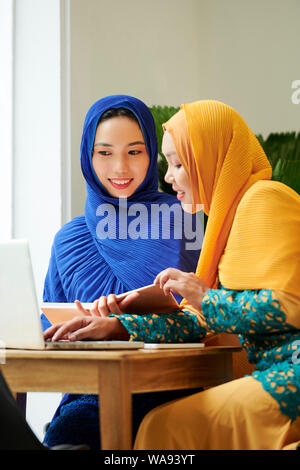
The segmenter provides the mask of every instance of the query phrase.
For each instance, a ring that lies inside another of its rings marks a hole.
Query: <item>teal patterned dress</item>
[[[282,310],[279,301],[275,299],[271,290],[246,290],[242,291],[230,290],[221,287],[220,289],[211,289],[207,291],[202,301],[202,308],[203,322],[193,313],[187,310],[176,310],[168,314],[128,315],[118,315],[118,318],[130,334],[130,339],[134,341],[144,341],[149,343],[170,342],[201,342],[209,332],[218,333],[222,332],[237,334],[242,346],[247,350],[249,362],[255,364],[255,370],[251,376],[260,382],[265,390],[278,402],[281,412],[286,415],[293,421],[300,415],[300,330],[287,322],[285,314]]]

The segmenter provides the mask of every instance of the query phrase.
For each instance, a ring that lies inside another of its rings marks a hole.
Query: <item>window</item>
[[[1,163],[0,182],[0,238],[5,239],[10,238],[12,234],[12,141],[12,115],[13,101],[12,97],[13,87],[13,0],[1,0],[0,5],[0,61],[1,65],[0,84],[0,126],[1,142],[0,159]]]

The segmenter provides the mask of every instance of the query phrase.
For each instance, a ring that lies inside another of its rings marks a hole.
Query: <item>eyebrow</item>
[[[95,142],[94,147],[99,146],[110,147],[114,147],[110,144],[102,142],[97,142],[99,143],[96,143]]]
[[[98,142],[94,144],[94,147],[99,146],[109,147],[113,147],[113,145],[106,143],[102,142]],[[136,142],[129,143],[128,146],[143,145],[144,145],[146,144],[142,141],[134,141]]]
[[[134,142],[133,142],[129,144],[127,145],[129,146],[140,145],[144,145],[146,144],[142,141],[136,141]]]

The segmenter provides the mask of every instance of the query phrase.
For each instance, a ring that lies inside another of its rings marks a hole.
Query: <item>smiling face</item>
[[[141,129],[136,121],[123,115],[105,120],[98,125],[95,136],[92,159],[93,168],[99,180],[112,197],[121,198],[130,197],[142,183],[146,176],[149,164],[149,158]]]
[[[190,206],[193,202],[191,186],[189,180],[188,176],[181,162],[177,153],[170,134],[166,130],[163,135],[162,146],[162,151],[166,158],[168,165],[168,169],[164,179],[167,183],[172,184],[172,188],[177,194],[177,199],[180,200],[183,209],[187,212],[192,212],[192,207]]]

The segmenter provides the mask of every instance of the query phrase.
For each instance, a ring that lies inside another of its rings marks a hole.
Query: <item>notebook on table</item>
[[[135,290],[116,295],[117,301],[121,302],[125,297],[133,292],[137,292],[139,294],[137,298],[133,299],[125,308],[121,308],[123,313],[134,314],[140,314],[155,313],[160,314],[167,313],[180,308],[176,300],[172,294],[165,295],[163,291],[158,284],[141,287]],[[74,303],[42,303],[41,309],[52,325],[62,322],[70,320],[81,313],[80,312]],[[93,303],[82,303],[82,306],[86,309],[91,310]]]

